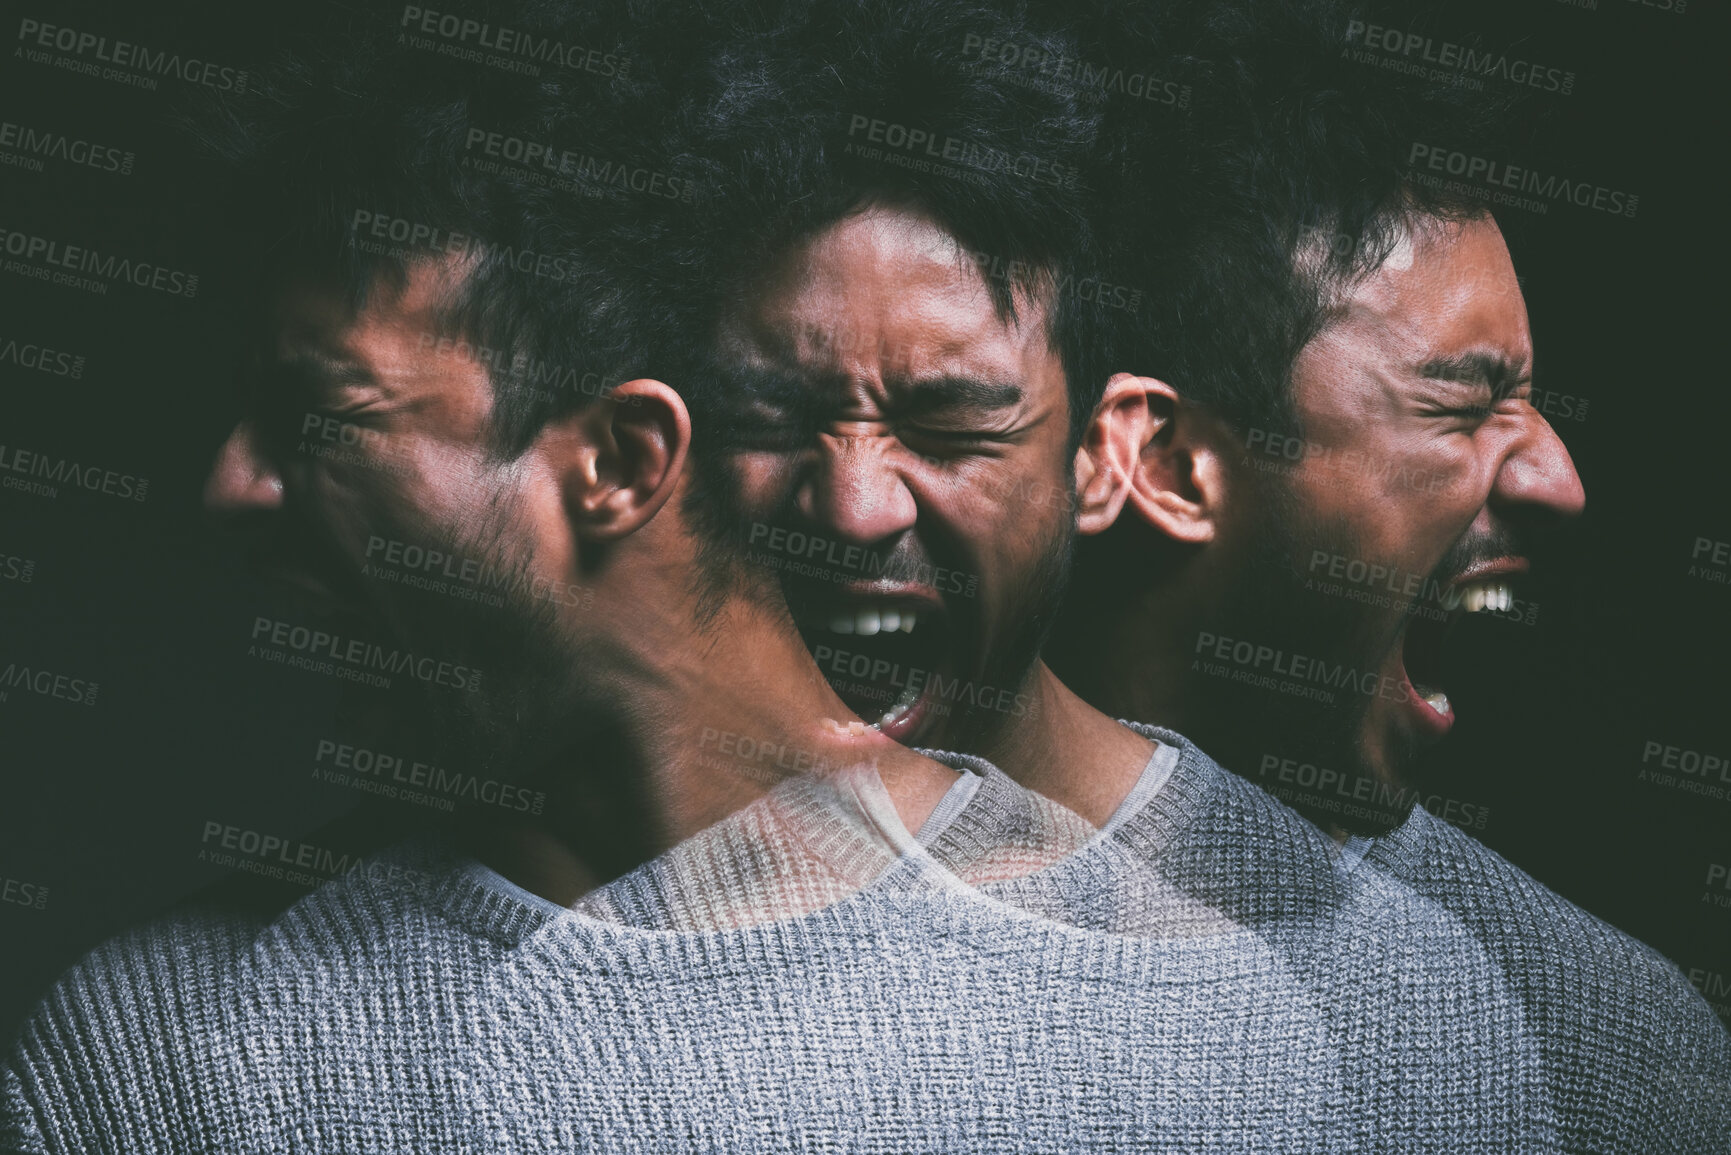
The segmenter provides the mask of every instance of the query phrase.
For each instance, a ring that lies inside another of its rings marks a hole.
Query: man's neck
[[[1030,705],[1023,715],[1010,717],[977,751],[1024,786],[1072,810],[1096,826],[1104,825],[1138,782],[1156,744],[1121,725],[1071,692],[1042,662],[1037,662],[1023,684]]]
[[[477,841],[476,854],[518,884],[563,906],[756,801],[787,778],[869,767],[877,773],[905,828],[916,831],[956,779],[956,773],[898,745],[854,719],[823,679],[791,629],[757,610],[728,612],[703,630],[637,632],[619,646],[601,700],[589,709],[598,720],[550,779],[548,807],[539,817],[492,828]]]

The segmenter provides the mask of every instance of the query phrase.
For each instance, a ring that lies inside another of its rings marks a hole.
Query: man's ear
[[[1086,429],[1076,459],[1079,533],[1099,534],[1114,524],[1126,505],[1152,527],[1174,540],[1197,545],[1213,539],[1223,487],[1224,463],[1209,433],[1212,423],[1165,382],[1121,372],[1112,377]]]
[[[557,467],[561,472],[559,483],[567,515],[578,540],[596,542],[615,540],[630,535],[650,521],[673,493],[683,471],[691,439],[690,415],[681,397],[669,386],[653,379],[636,379],[619,385],[575,416],[573,434]]]

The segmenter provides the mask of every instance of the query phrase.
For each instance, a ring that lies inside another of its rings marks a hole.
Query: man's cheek
[[[755,451],[735,454],[730,461],[730,470],[741,510],[751,514],[765,516],[784,504],[788,498],[794,475],[792,465],[785,454]]]

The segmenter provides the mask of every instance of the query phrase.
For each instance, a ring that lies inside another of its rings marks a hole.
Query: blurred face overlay
[[[1014,318],[1002,316],[970,255],[943,228],[914,212],[873,206],[836,222],[790,250],[720,331],[722,353],[747,384],[736,402],[732,463],[748,560],[775,571],[803,636],[825,677],[858,716],[900,742],[964,750],[1007,718],[1024,715],[1030,699],[1023,693],[1064,581],[1073,533],[1065,376],[1047,337],[1047,310],[1036,294],[1018,292]]]
[[[1332,695],[1332,700],[1259,690],[1236,699],[1263,750],[1292,750],[1398,782],[1423,750],[1449,732],[1455,721],[1443,658],[1446,636],[1468,614],[1510,612],[1538,530],[1582,511],[1584,492],[1565,446],[1530,402],[1533,354],[1526,309],[1504,239],[1493,221],[1479,218],[1459,225],[1423,220],[1409,227],[1382,268],[1345,290],[1322,330],[1297,357],[1291,380],[1300,436],[1259,445],[1253,433],[1236,469],[1243,495],[1221,524],[1221,543],[1233,552],[1225,614],[1235,625],[1226,660],[1236,663],[1247,641],[1305,659],[1286,662],[1288,680]],[[1202,659],[1220,661],[1219,642],[1198,648]]]
[[[431,263],[412,266],[400,287],[378,280],[358,309],[335,281],[309,273],[289,276],[268,303],[248,371],[249,407],[220,450],[206,488],[206,504],[230,521],[263,569],[310,595],[331,635],[382,624],[397,643],[413,648],[420,669],[415,679],[459,721],[451,734],[481,766],[519,754],[514,736],[555,708],[570,664],[559,660],[561,631],[584,598],[559,559],[558,497],[538,466],[539,445],[509,461],[490,452],[491,388],[484,363],[452,352],[468,345],[437,338],[454,271]]]

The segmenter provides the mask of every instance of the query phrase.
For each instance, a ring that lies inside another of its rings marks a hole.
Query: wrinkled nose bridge
[[[896,441],[871,430],[851,430],[823,435],[815,461],[801,482],[800,510],[808,519],[847,540],[866,545],[880,541],[912,527],[917,515],[917,506],[895,459]]]

